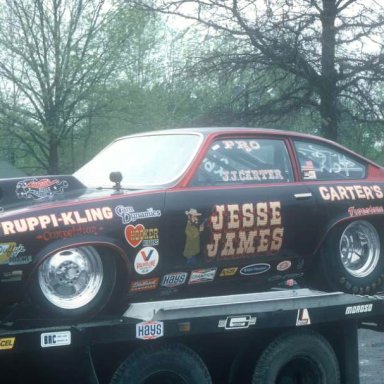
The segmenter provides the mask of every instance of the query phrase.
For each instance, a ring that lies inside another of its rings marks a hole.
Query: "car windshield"
[[[197,151],[203,138],[198,134],[152,134],[154,135],[136,136],[122,138],[115,141],[103,150],[90,161],[77,171],[73,175],[88,187],[111,187],[112,183],[109,178],[110,172],[121,172],[123,178],[121,184],[122,188],[138,188],[167,185],[177,180],[188,167]]]

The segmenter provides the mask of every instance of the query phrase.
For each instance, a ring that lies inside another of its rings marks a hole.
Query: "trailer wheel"
[[[326,339],[321,335],[311,330],[295,330],[284,334],[273,341],[264,351],[256,364],[252,379],[252,384],[283,384],[287,383],[292,384],[336,384],[340,383],[340,375],[338,362],[334,351]]]
[[[112,377],[110,384],[212,384],[211,378],[207,368],[199,356],[191,349],[181,344],[169,344],[171,345],[158,346],[140,349],[134,352],[121,364]]]
[[[341,290],[348,293],[368,294],[373,293],[380,288],[384,275],[384,268],[383,251],[381,248],[381,239],[379,234],[374,225],[367,221],[363,220],[358,220],[350,223],[345,226],[340,226],[334,229],[327,238],[322,249],[321,258],[322,275],[329,288],[333,290]]]

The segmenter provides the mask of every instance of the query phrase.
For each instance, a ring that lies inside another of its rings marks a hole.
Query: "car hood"
[[[57,176],[37,176],[26,178],[22,178],[0,179],[0,211],[4,214],[10,213],[25,208],[39,206],[55,206],[60,205],[68,201],[73,201],[106,196],[116,193],[112,188],[103,190],[89,189],[76,178],[70,175],[59,175]]]

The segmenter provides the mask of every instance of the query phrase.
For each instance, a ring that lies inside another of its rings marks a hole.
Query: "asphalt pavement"
[[[359,331],[359,353],[360,375],[360,384],[384,384],[384,333],[377,332],[363,329]]]

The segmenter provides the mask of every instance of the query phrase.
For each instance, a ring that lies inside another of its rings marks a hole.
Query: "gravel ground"
[[[384,384],[384,333],[376,332],[362,329],[364,330],[359,330],[359,346],[360,378],[360,384]]]

